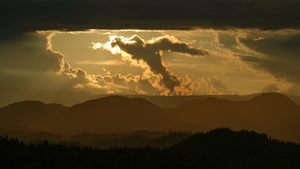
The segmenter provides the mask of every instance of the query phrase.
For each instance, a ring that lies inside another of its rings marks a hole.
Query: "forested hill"
[[[179,143],[169,148],[163,150],[148,147],[138,148],[113,148],[108,150],[104,150],[71,146],[67,146],[60,144],[50,144],[46,141],[40,144],[32,145],[27,145],[18,141],[17,139],[11,139],[4,137],[0,137],[0,162],[1,168],[16,168],[20,169],[25,168],[38,169],[42,168],[57,169],[61,168],[68,169],[90,169],[97,168],[114,169],[125,168],[140,169],[147,168],[154,169],[199,168],[230,169],[236,168],[239,169],[261,169],[274,168],[293,169],[300,168],[300,145],[295,143],[283,142],[269,138],[267,135],[246,131],[233,131],[227,128],[216,129],[206,133],[198,133]]]

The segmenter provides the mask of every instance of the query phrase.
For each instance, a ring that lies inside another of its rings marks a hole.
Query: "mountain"
[[[178,118],[180,118],[186,122],[191,123],[196,123],[201,124],[208,129],[219,127],[229,127],[237,130],[242,129],[246,127],[248,128],[252,128],[254,124],[248,119],[246,119],[242,113],[243,111],[238,109],[239,104],[240,105],[244,103],[240,101],[236,102],[215,98],[208,98],[203,100],[193,100],[185,103],[179,106],[174,109],[175,115]],[[183,115],[184,112],[184,117]]]
[[[45,103],[56,103],[65,105],[69,107],[75,104],[83,102],[88,100],[106,97],[111,95],[105,94],[96,94],[78,90],[60,89],[55,90],[51,91],[43,90],[35,90],[27,91],[29,90],[18,89],[3,85],[0,85],[0,94],[1,92],[0,101],[0,107],[5,106],[12,103],[21,101],[26,100],[38,100]],[[173,97],[168,96],[150,95],[121,95],[130,98],[143,98],[158,106],[162,108],[173,108],[178,106],[186,102],[193,100],[203,100],[212,97],[226,100],[235,101],[247,101],[260,94],[250,94],[248,95],[204,95],[182,96],[171,96]],[[300,96],[287,95],[289,98],[299,105],[300,105]]]
[[[162,109],[146,100],[141,98],[129,98],[121,96],[111,96],[103,98],[96,99],[84,102],[85,103],[78,104],[71,107],[62,113],[58,121],[59,125],[58,124],[57,132],[71,133],[80,133],[86,131],[98,133],[115,132],[128,132],[136,130],[163,130],[168,123],[167,114]]]
[[[185,115],[184,120],[188,122],[196,122],[200,123],[208,128],[225,127],[229,127],[236,130],[246,129],[253,130],[270,134],[273,137],[286,140],[300,141],[300,107],[286,96],[278,93],[266,93],[257,96],[248,101],[231,101],[213,98],[209,98],[204,100],[196,100],[185,103],[175,108],[176,115],[180,117],[182,112],[186,112]]]
[[[183,166],[186,162],[188,168],[218,168],[222,169],[227,168],[297,168],[300,164],[299,157],[300,159],[300,149],[299,145],[290,143],[281,142],[277,140],[271,139],[265,134],[261,134],[251,131],[241,130],[243,131],[233,131],[227,128],[217,128],[219,129],[212,130],[206,133],[197,133],[170,148],[165,150],[168,154],[172,154],[176,157],[180,157],[183,159],[175,162],[173,166]]]
[[[13,137],[23,141],[27,143],[36,143],[41,142],[45,140],[55,143],[63,141],[63,136],[60,134],[52,133],[44,131],[40,131],[36,129],[22,127],[12,126],[5,126],[1,125],[0,128],[0,136],[4,136],[6,135],[9,137]]]
[[[64,106],[59,104],[46,104],[39,101],[24,101],[20,102],[14,103],[2,108],[0,108],[0,124],[6,126],[14,126],[32,128],[37,128],[40,130],[47,130],[49,125],[52,125],[53,118],[57,117],[58,113],[63,111],[67,109],[68,108]]]
[[[0,94],[1,92],[0,101],[0,107],[8,105],[17,102],[25,100],[38,100],[45,103],[56,103],[65,105],[69,107],[75,104],[83,102],[88,100],[106,97],[110,95],[104,94],[93,94],[88,92],[80,91],[65,89],[58,89],[53,91],[41,90],[34,90],[30,91],[21,89],[18,89],[2,85],[0,85]],[[171,96],[173,97],[165,96],[138,95],[122,95],[129,98],[143,98],[158,106],[162,108],[173,108],[188,101],[197,99],[201,100],[210,97],[214,97],[222,99],[230,100],[235,101],[244,100],[248,100],[252,98],[258,94],[253,94],[249,95],[242,95],[244,96],[236,95],[215,95],[185,96]],[[297,100],[296,97],[291,97],[292,99]],[[300,106],[300,98],[299,103]]]
[[[68,142],[74,144],[78,144],[87,146],[91,146],[95,148],[106,149],[114,147],[143,147],[148,146],[158,148],[163,148],[170,147],[179,142],[187,138],[193,134],[183,131],[172,132],[164,131],[148,131],[144,130],[142,131],[136,131],[128,133],[114,133],[104,134],[86,133],[82,133],[77,135],[73,135],[69,138]]]
[[[77,103],[83,102],[88,100],[106,96],[108,95],[95,95],[87,92],[81,91],[74,91],[66,89],[56,89],[58,90],[50,91],[45,91],[47,90],[39,91],[34,91],[30,93],[29,99],[42,101],[46,103],[57,103],[62,104],[67,106],[71,106]]]
[[[283,142],[278,140],[272,139],[265,134],[261,134],[251,131],[241,130],[243,131],[233,131],[227,128],[220,128],[204,133],[197,133],[170,147],[161,149],[148,147],[136,147],[132,148],[124,147],[119,148],[115,147],[107,150],[96,149],[85,147],[71,146],[63,144],[52,144],[46,141],[41,143],[28,145],[20,142],[16,139],[0,136],[0,163],[2,168],[16,168],[20,169],[27,168],[37,169],[42,168],[110,168],[114,169],[125,168],[149,168],[162,169],[166,168],[179,169],[196,169],[200,168],[229,169],[237,168],[238,169],[251,169],[255,168],[264,169],[276,168],[289,169],[295,169],[300,168],[300,145],[295,143]],[[134,137],[127,137],[131,139]]]
[[[297,96],[287,95],[289,98],[297,104],[300,105],[300,96]]]
[[[108,95],[96,95],[86,92],[80,91],[76,91],[65,89],[58,89],[53,91],[41,90],[34,90],[30,91],[28,90],[18,89],[2,85],[0,85],[0,94],[1,92],[0,101],[0,107],[2,107],[13,103],[22,101],[27,100],[38,100],[45,103],[55,103],[62,104],[67,106],[71,106],[77,103],[83,102],[88,100],[106,96]]]
[[[137,130],[164,131],[173,130],[185,130],[194,132],[201,131],[207,131],[214,128],[221,127],[228,127],[237,130],[247,129],[267,133],[272,137],[280,139],[300,142],[300,107],[286,96],[281,94],[273,93],[267,93],[258,95],[247,101],[231,101],[212,97],[199,100],[191,100],[174,108],[161,108],[142,98],[130,98],[122,96],[111,96],[87,101],[70,107],[54,104],[46,104],[39,102],[29,101],[16,103],[0,109],[0,124],[32,128],[40,130],[63,134],[68,136],[85,132],[95,133],[130,132]]]
[[[149,101],[158,106],[164,108],[174,108],[189,101],[196,100],[203,100],[209,98],[217,98],[225,100],[236,101],[245,101],[249,100],[254,97],[258,95],[259,94],[251,94],[249,95],[203,95],[183,96],[171,96],[173,97],[167,96],[160,96],[140,95],[132,95],[134,96],[126,95],[124,96],[128,97],[133,97],[144,98]]]

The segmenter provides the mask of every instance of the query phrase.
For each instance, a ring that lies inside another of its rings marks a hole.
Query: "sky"
[[[121,0],[73,0],[0,0],[0,87],[3,91],[7,88],[26,90],[48,90],[67,89],[77,91],[84,91],[96,94],[119,94],[164,95],[168,96],[181,95],[236,94],[241,95],[264,92],[278,92],[293,95],[300,96],[300,12],[300,2],[296,0],[182,0],[151,1]]]

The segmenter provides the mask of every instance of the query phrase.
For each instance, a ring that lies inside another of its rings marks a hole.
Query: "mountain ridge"
[[[23,102],[23,104],[28,103],[35,103],[43,108],[35,109],[35,113],[48,113],[48,116],[40,116],[32,113],[31,117],[21,117],[23,110],[18,112],[20,116],[16,116],[0,107],[0,124],[5,125],[19,125],[23,127],[35,128],[62,134],[76,134],[84,132],[102,133],[117,132],[128,132],[138,130],[155,130],[159,131],[178,130],[187,130],[195,132],[220,127],[229,127],[236,130],[247,129],[261,132],[265,132],[279,139],[300,141],[300,107],[287,97],[281,94],[268,93],[257,96],[249,101],[231,101],[218,98],[208,98],[200,100],[192,100],[174,108],[161,108],[143,98],[130,98],[123,96],[112,96],[86,101],[69,107],[53,104],[46,104],[39,102]],[[19,104],[13,104],[9,106],[16,106]]]
[[[14,138],[0,137],[0,163],[2,168],[43,168],[45,165],[50,168],[145,168],[155,168],[159,169],[168,168],[178,169],[195,168],[206,168],[225,169],[240,168],[247,169],[260,168],[264,169],[271,168],[295,169],[300,167],[300,145],[295,143],[279,141],[275,139],[271,139],[268,135],[246,130],[236,131],[226,128],[219,128],[206,132],[202,132],[192,135],[172,146],[163,147],[162,149],[147,146],[128,148],[130,147],[114,147],[106,150],[65,144],[67,143],[55,144],[44,141],[37,144],[33,144],[27,145]],[[122,140],[123,142],[131,138],[135,139],[142,139],[136,136],[132,136]],[[162,144],[166,138],[155,140]],[[172,137],[167,136],[172,140],[177,138]]]

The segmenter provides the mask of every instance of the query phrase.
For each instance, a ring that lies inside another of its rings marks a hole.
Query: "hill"
[[[167,114],[162,109],[146,100],[141,98],[134,98],[130,99],[126,97],[120,96],[111,96],[103,98],[87,101],[83,103],[75,105],[71,107],[62,113],[57,120],[57,132],[70,133],[92,132],[97,133],[122,132],[128,132],[138,130],[161,130],[165,129],[165,125],[168,124]]]
[[[299,144],[278,141],[270,138],[265,134],[260,134],[248,131],[233,131],[227,128],[222,128],[203,133],[198,133],[171,147],[162,150],[148,147],[130,148],[125,147],[121,148],[114,148],[107,150],[94,149],[85,147],[69,146],[61,144],[50,144],[46,141],[42,143],[27,145],[15,139],[9,139],[6,137],[0,137],[0,163],[2,168],[29,168],[33,169],[38,168],[81,168],[110,168],[114,169],[123,168],[152,168],[161,169],[165,168],[182,169],[191,168],[189,169],[204,168],[227,169],[237,168],[248,169],[258,168],[262,169],[277,168],[291,169],[300,168],[300,148]]]
[[[265,93],[257,96],[247,101],[232,101],[216,98],[208,98],[200,100],[191,100],[174,108],[161,108],[142,98],[130,98],[122,96],[111,96],[87,101],[70,107],[54,104],[46,104],[39,102],[28,101],[16,103],[0,109],[0,121],[2,125],[34,128],[40,130],[63,134],[68,136],[85,132],[95,133],[130,132],[138,130],[161,131],[165,131],[186,130],[195,132],[200,131],[207,131],[214,128],[221,127],[228,127],[237,130],[247,129],[266,133],[278,139],[300,142],[300,107],[287,97],[281,94],[273,93]]]
[[[51,126],[53,121],[58,115],[58,113],[63,111],[67,109],[68,108],[64,106],[59,104],[46,104],[39,101],[24,101],[20,102],[14,103],[2,108],[0,108],[0,124],[3,126],[15,126],[19,127],[36,128],[40,130],[45,130],[49,129],[49,126]]]
[[[173,164],[175,166],[182,166],[185,164],[190,168],[233,168],[293,168],[300,165],[300,161],[298,160],[300,157],[300,149],[299,145],[287,142],[281,142],[277,140],[271,139],[265,134],[261,134],[251,131],[241,130],[243,131],[233,131],[228,128],[221,128],[213,130],[206,133],[197,133],[187,139],[172,147],[165,150],[168,153],[172,154],[177,157],[183,157],[184,161],[189,161],[184,163],[185,162],[178,161]]]
[[[58,89],[53,91],[41,90],[34,90],[30,91],[18,89],[2,85],[0,85],[0,94],[1,92],[0,101],[0,107],[5,106],[12,103],[21,101],[26,100],[38,100],[45,103],[56,103],[65,105],[69,107],[75,104],[83,102],[88,100],[106,97],[111,96],[107,94],[94,94],[87,92],[79,91],[64,89]],[[258,94],[252,94],[248,95],[242,95],[244,96],[236,95],[211,95],[189,96],[175,96],[171,97],[167,96],[135,95],[122,95],[129,98],[142,98],[146,99],[152,103],[162,108],[173,108],[179,105],[188,101],[197,99],[201,100],[210,97],[214,97],[222,99],[230,100],[235,101],[244,100],[248,100],[252,98]],[[294,100],[300,105],[300,99],[297,99],[297,97],[289,96]]]
[[[193,123],[197,122],[209,129],[219,127],[229,127],[238,130],[244,129],[253,130],[270,134],[273,137],[285,140],[300,141],[300,133],[299,135],[300,127],[300,107],[284,95],[275,93],[267,93],[259,95],[248,101],[231,101],[213,98],[210,98],[202,100],[195,100],[187,102],[175,108],[174,111],[177,117],[183,117],[182,120]],[[183,112],[185,112],[185,116],[181,116]]]

